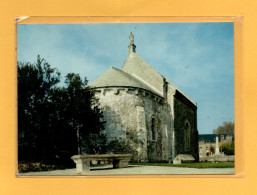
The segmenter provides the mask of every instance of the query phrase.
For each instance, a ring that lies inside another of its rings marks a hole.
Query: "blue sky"
[[[165,76],[186,94],[198,104],[198,130],[200,134],[210,133],[225,121],[234,121],[234,38],[233,23],[212,23],[138,23],[116,24],[18,24],[17,42],[18,52],[18,61],[24,61],[35,62],[38,54],[51,64],[52,67],[56,67],[61,73],[63,81],[66,74],[71,72],[78,73],[83,77],[86,76],[90,83],[98,78],[108,70],[110,66],[121,68],[128,54],[129,33],[133,31],[136,48],[136,53],[161,74]]]

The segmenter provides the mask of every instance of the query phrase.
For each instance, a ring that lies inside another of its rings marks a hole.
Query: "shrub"
[[[229,155],[234,155],[234,142],[230,142],[232,143],[226,143],[221,146],[220,147],[220,151],[224,152],[224,154]]]

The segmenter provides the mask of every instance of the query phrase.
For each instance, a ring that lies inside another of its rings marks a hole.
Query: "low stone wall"
[[[203,162],[234,162],[235,160],[235,156],[233,155],[226,156],[224,155],[210,155],[212,156],[200,157],[200,161]]]

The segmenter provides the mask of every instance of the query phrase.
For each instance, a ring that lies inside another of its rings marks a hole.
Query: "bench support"
[[[113,160],[113,168],[123,168],[128,167],[129,160]]]
[[[76,164],[76,171],[81,173],[82,172],[89,172],[90,170],[90,160],[78,159],[74,160],[74,161]]]

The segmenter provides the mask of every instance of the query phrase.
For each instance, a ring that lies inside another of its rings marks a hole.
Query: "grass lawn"
[[[191,163],[177,164],[159,163],[130,163],[130,165],[136,165],[153,166],[162,166],[175,167],[179,167],[196,168],[234,168],[234,162],[221,162],[217,163],[207,162],[198,162],[196,163]]]

